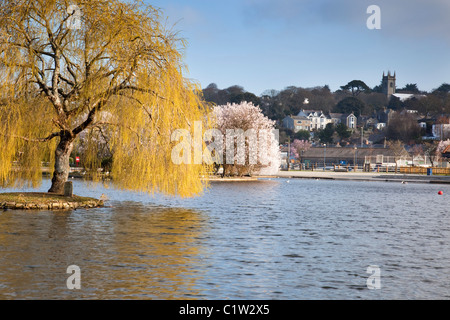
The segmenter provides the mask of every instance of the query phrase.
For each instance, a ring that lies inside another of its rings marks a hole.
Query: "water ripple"
[[[446,197],[436,197],[435,185],[330,181],[292,180],[287,185],[282,179],[261,182],[214,184],[200,198],[182,199],[120,191],[113,189],[86,187],[75,181],[75,188],[80,195],[98,197],[104,192],[111,200],[106,208],[65,212],[42,211],[37,214],[23,211],[3,211],[0,216],[0,298],[9,299],[302,299],[449,299],[450,272],[447,267],[450,262],[450,224]],[[67,266],[77,264],[82,270],[82,289],[74,292],[66,288]],[[370,274],[366,272],[369,265],[378,265],[381,271],[381,290],[368,290],[366,283]],[[445,194],[450,194],[448,186],[441,186]]]

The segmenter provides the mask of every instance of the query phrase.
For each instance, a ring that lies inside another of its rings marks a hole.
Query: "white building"
[[[349,129],[356,129],[357,123],[357,117],[352,113],[346,117],[346,124]]]
[[[432,126],[432,133],[435,138],[439,140],[445,140],[450,138],[450,124],[436,124]]]
[[[311,121],[310,128],[311,130],[315,130],[324,129],[328,123],[333,123],[333,121],[329,116],[325,115],[322,111],[310,110],[301,110],[297,116],[299,117],[303,117],[307,118]]]
[[[426,95],[418,94],[399,93],[398,93],[394,93],[393,96],[394,96],[400,100],[402,102],[404,102],[410,99],[414,98],[418,99],[426,97]]]
[[[376,124],[376,128],[379,130],[381,130],[385,128],[386,127],[386,123],[382,122],[380,122]]]

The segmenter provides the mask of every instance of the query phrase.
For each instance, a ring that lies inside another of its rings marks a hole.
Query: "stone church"
[[[383,72],[382,82],[381,87],[382,85],[382,93],[386,94],[387,98],[390,99],[390,97],[396,93],[396,76],[395,71],[393,75],[392,76],[389,70],[387,75]]]

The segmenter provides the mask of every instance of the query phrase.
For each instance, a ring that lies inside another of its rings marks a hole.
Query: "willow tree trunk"
[[[55,166],[53,175],[51,188],[47,191],[53,193],[60,193],[60,194],[64,192],[64,185],[67,180],[69,175],[70,165],[69,159],[73,148],[73,137],[69,135],[62,135],[59,143],[56,149],[55,154]]]

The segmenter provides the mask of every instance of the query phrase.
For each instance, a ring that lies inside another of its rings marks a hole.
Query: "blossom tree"
[[[230,104],[213,107],[213,118],[215,121],[216,127],[221,133],[224,138],[221,150],[222,157],[218,160],[223,166],[223,176],[237,175],[242,176],[246,174],[250,175],[254,173],[265,175],[275,174],[279,169],[281,162],[281,158],[278,137],[274,128],[276,122],[264,116],[261,109],[250,102],[242,102],[239,104]]]
[[[306,140],[301,140],[295,139],[291,145],[290,151],[292,155],[302,163],[302,153],[305,151],[309,150],[311,147],[312,146],[310,142]]]

